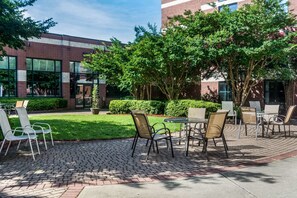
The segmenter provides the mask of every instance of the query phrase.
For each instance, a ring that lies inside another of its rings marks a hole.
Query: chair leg
[[[150,151],[153,144],[153,140],[152,139],[148,150],[147,157],[149,156]]]
[[[5,155],[6,156],[11,144],[11,142],[10,140],[6,150]]]
[[[35,161],[34,151],[33,150],[32,146],[31,139],[29,139],[29,144],[30,146],[33,159]]]
[[[45,137],[45,135],[46,134],[42,133],[45,147],[45,150],[47,150],[47,145]]]
[[[170,142],[171,150],[172,156],[174,159],[174,154],[172,141],[171,136],[169,140]]]
[[[17,151],[18,151],[20,146],[21,140],[20,140],[17,147]]]
[[[216,148],[216,142],[214,138],[213,137],[213,141]]]
[[[134,155],[135,150],[138,139],[138,135],[135,140],[134,149],[133,147],[132,156],[131,157],[135,156]]]
[[[50,134],[52,146],[54,146],[53,135],[52,137],[52,132],[50,132]]]
[[[240,139],[241,128],[242,124],[242,120],[240,120],[240,122],[238,134],[238,139]]]
[[[37,136],[35,140],[38,153],[40,156],[40,150],[37,138]]]
[[[187,143],[186,147],[187,145],[186,150],[186,156],[188,156],[188,151],[189,147],[190,137],[187,137]]]
[[[156,140],[155,142],[156,144],[156,148],[158,155],[159,153],[158,144]]]
[[[134,136],[134,137],[131,148],[132,150],[134,148],[135,140],[136,140],[137,132]]]
[[[1,143],[0,154],[2,150],[5,142],[6,140],[4,137],[2,144]]]
[[[247,125],[245,124],[244,123],[245,127],[245,134],[247,137]]]
[[[224,134],[223,133],[222,138],[225,150],[226,157],[228,158],[228,151],[227,153],[228,149],[228,148],[225,137],[224,138]]]
[[[209,161],[208,152],[207,154],[207,149],[208,139],[204,139],[203,142],[203,148],[202,152],[204,152],[206,156],[207,160],[208,161]]]

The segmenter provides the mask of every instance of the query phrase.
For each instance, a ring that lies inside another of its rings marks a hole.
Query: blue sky
[[[105,40],[109,40],[113,37],[117,38],[123,42],[133,41],[135,37],[134,28],[136,25],[147,26],[148,22],[155,24],[160,28],[161,18],[161,0],[38,0],[30,7],[26,7],[27,11],[26,16],[30,16],[36,20],[43,20],[49,18],[53,18],[58,24],[49,30],[48,32],[96,39]]]

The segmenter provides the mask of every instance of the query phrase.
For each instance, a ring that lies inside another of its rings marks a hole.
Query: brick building
[[[186,10],[190,10],[193,12],[200,10],[206,12],[212,12],[215,10],[220,10],[224,6],[228,6],[231,10],[235,10],[243,5],[251,2],[251,0],[162,0],[161,6],[162,16],[162,27],[165,27],[166,23],[170,17],[177,15],[182,15]],[[261,82],[255,91],[249,96],[253,99],[260,99],[263,103],[267,104],[272,103],[285,103],[284,88],[281,82],[270,80],[264,80],[262,84]],[[219,95],[220,100],[231,100],[231,93],[230,89],[224,79],[219,79],[211,78],[206,80],[202,80],[201,85],[201,95],[208,93],[215,93]],[[284,5],[284,9],[297,14],[297,0],[289,0],[289,6]],[[296,105],[297,103],[297,98],[295,95],[293,100]],[[297,90],[297,83],[294,84],[294,90]],[[215,3],[215,7],[209,5],[212,3]],[[287,0],[283,0],[283,3],[287,2]]]
[[[0,63],[0,97],[62,97],[68,100],[68,108],[88,108],[91,104],[91,91],[94,84],[98,84],[99,86],[101,103],[104,103],[106,99],[106,85],[104,80],[97,80],[98,74],[83,68],[81,64],[84,54],[93,52],[94,47],[104,49],[109,42],[98,40],[55,34],[45,34],[39,39],[35,38],[27,41],[24,50],[17,50],[9,48],[5,48],[7,54]]]

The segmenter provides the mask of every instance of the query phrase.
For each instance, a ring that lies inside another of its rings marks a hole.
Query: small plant
[[[93,114],[98,114],[99,112],[99,93],[98,86],[96,85],[94,85],[92,92],[92,106],[91,110]]]

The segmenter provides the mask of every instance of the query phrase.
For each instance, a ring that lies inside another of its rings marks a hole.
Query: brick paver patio
[[[148,160],[146,160],[146,153],[147,149],[144,145],[145,141],[141,141],[137,146],[134,159],[131,156],[131,149],[132,139],[98,141],[68,142],[56,142],[56,145],[45,151],[43,145],[41,145],[41,155],[36,155],[36,161],[33,161],[27,146],[24,146],[15,154],[16,144],[11,148],[8,155],[4,157],[2,152],[0,158],[0,197],[76,197],[84,186],[93,185],[104,185],[121,183],[140,182],[151,182],[151,181],[193,176],[225,171],[234,169],[250,165],[264,164],[275,160],[297,155],[297,134],[291,134],[291,137],[284,138],[283,134],[278,134],[268,137],[255,139],[254,129],[250,128],[247,136],[243,136],[243,129],[241,135],[241,139],[237,139],[237,134],[238,126],[228,124],[225,128],[225,133],[229,149],[229,159],[226,160],[222,143],[218,140],[218,145],[215,149],[211,140],[209,144],[211,149],[209,150],[210,162],[207,162],[205,156],[201,154],[201,148],[196,144],[190,148],[189,156],[185,157],[185,145],[174,143],[175,158],[172,158],[170,152],[164,145],[160,145],[160,155],[152,152]],[[291,127],[293,131],[297,131],[297,127]]]

